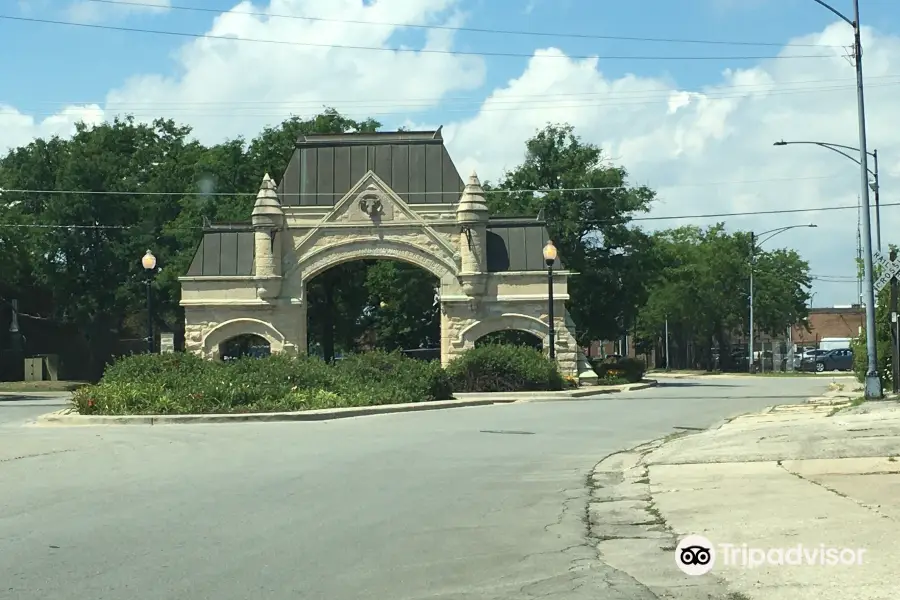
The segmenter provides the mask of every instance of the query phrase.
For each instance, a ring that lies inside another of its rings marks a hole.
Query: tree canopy
[[[493,215],[512,216],[533,216],[545,221],[550,235],[566,268],[578,274],[569,280],[570,310],[577,327],[577,337],[582,344],[598,339],[614,339],[632,324],[647,295],[644,275],[651,267],[648,235],[631,223],[635,215],[648,211],[656,194],[646,186],[629,186],[627,169],[608,163],[599,147],[582,141],[570,125],[550,124],[526,142],[525,157],[520,166],[504,175],[494,188],[500,191],[488,194],[488,203]]]
[[[4,212],[0,244],[5,259],[0,265],[0,301],[18,300],[21,318],[62,328],[86,378],[97,374],[125,337],[139,344],[146,321],[145,276],[139,260],[148,247],[158,256],[159,271],[152,280],[156,324],[183,334],[178,277],[187,271],[207,222],[247,222],[263,173],[282,176],[300,134],[379,131],[381,124],[373,119],[357,121],[330,109],[310,119],[292,117],[248,140],[239,138],[207,146],[192,138],[190,127],[162,118],[146,124],[127,117],[95,126],[78,125],[73,136],[38,139],[0,158],[0,207]],[[598,147],[580,139],[570,125],[550,124],[527,141],[521,165],[504,174],[495,184],[485,183],[492,216],[526,216],[544,220],[567,269],[571,270],[569,307],[580,343],[613,338],[636,329],[645,341],[654,339],[666,317],[684,337],[707,345],[743,326],[746,312],[749,234],[727,233],[721,225],[706,229],[680,228],[649,235],[634,220],[650,209],[656,195],[650,188],[630,183],[626,168],[612,163]],[[395,261],[359,261],[336,266],[308,282],[310,348],[329,359],[338,353],[373,347],[391,350],[438,346],[441,311],[435,301],[437,279],[420,269]],[[763,331],[779,331],[803,318],[809,277],[807,264],[791,251],[778,250],[756,254],[756,321]]]

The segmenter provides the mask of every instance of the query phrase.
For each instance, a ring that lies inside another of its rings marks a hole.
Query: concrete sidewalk
[[[658,598],[794,600],[864,600],[896,598],[900,577],[896,567],[900,559],[900,437],[900,406],[895,400],[855,405],[857,390],[836,390],[802,405],[784,406],[736,418],[714,429],[691,435],[677,435],[603,460],[593,474],[594,501],[590,506],[591,529],[602,560],[640,580]],[[767,565],[750,568],[726,559],[721,544],[746,545],[754,549],[825,548],[864,549],[862,564],[833,566],[813,565]],[[694,533],[710,540],[718,555],[711,573],[700,576],[683,575],[675,563],[675,547],[680,538]]]

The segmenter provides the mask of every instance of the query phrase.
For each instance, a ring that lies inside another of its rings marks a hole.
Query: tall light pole
[[[554,361],[556,357],[554,304],[553,289],[553,268],[558,256],[558,251],[552,241],[548,241],[542,250],[542,254],[547,268],[548,278],[548,328],[549,358]]]
[[[865,383],[865,399],[883,399],[883,390],[877,367],[877,356],[872,244],[869,204],[868,160],[869,154],[867,150],[862,52],[859,10],[859,0],[853,0],[854,18],[850,19],[823,0],[812,0],[840,18],[852,27],[854,34],[854,47],[857,96],[861,200],[866,209],[862,213],[863,237],[864,289],[865,307],[866,311],[867,371]]]
[[[147,336],[148,352],[153,354],[154,348],[153,322],[152,307],[152,296],[151,292],[152,274],[155,269],[158,261],[149,249],[142,258],[141,263],[146,273],[146,293],[147,315]]]
[[[759,234],[751,233],[750,269],[749,296],[749,353],[748,372],[752,374],[754,371],[754,269],[756,249],[763,243],[776,236],[787,231],[798,228],[814,228],[818,225],[812,224],[786,226],[766,231]],[[768,236],[762,239],[757,242],[757,237]]]
[[[879,252],[882,250],[881,240],[880,219],[880,187],[878,165],[878,154],[877,149],[867,154],[873,159],[873,169],[869,169],[868,173],[872,175],[873,181],[868,185],[874,193],[876,246]],[[824,142],[806,141],[786,141],[782,140],[773,144],[775,146],[783,146],[799,144],[815,145],[828,149],[841,155],[849,159],[859,166],[860,161],[844,151],[859,152],[859,149],[851,146]]]

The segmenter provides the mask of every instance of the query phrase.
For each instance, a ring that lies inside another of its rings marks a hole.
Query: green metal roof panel
[[[370,169],[407,203],[416,204],[457,203],[465,185],[438,132],[391,132],[368,134],[350,134],[306,136],[299,140],[279,186],[282,204],[286,206],[334,206]]]
[[[187,275],[192,277],[215,276],[248,276],[253,275],[254,267],[254,235],[252,231],[238,231],[225,231],[205,232],[195,254]]]
[[[498,219],[489,222],[487,229],[487,242],[486,255],[488,272],[535,271],[545,271],[546,267],[541,250],[550,238],[543,223],[529,219]],[[554,264],[554,269],[565,269],[559,257]]]

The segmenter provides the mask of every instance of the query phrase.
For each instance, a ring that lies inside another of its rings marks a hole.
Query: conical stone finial
[[[485,203],[484,194],[484,190],[478,177],[474,169],[472,173],[469,177],[464,189],[457,208],[457,221],[467,223],[472,222],[487,221],[489,217],[488,209]]]
[[[276,192],[277,186],[274,180],[266,173],[262,181],[254,206],[252,214],[252,218],[254,225],[275,225],[280,224],[280,221],[284,214]]]

